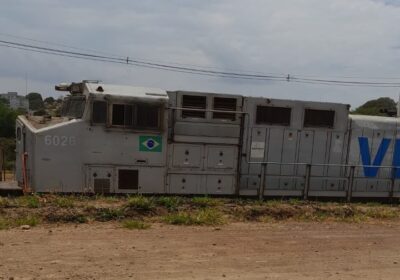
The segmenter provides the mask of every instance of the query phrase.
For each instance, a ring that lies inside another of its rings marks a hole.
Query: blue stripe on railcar
[[[376,177],[377,174],[390,144],[391,139],[385,138],[382,139],[377,152],[374,159],[371,164],[371,157],[369,148],[368,137],[358,137],[360,151],[363,167],[364,172],[364,176],[369,177]],[[393,166],[392,173],[393,178],[400,178],[400,139],[396,139],[395,142],[392,165]]]

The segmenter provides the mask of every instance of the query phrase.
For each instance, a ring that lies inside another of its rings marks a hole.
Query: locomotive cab
[[[56,86],[57,90],[67,91],[70,93],[64,100],[61,111],[61,117],[48,119],[44,117],[19,116],[17,122],[17,178],[22,187],[38,192],[78,192],[101,193],[151,193],[164,192],[166,151],[165,147],[168,129],[166,107],[168,103],[168,96],[166,92],[158,89],[109,85],[85,81],[81,83],[63,84]]]

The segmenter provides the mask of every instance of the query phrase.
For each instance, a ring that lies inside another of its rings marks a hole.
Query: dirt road
[[[28,230],[15,229],[0,231],[0,279],[80,279],[375,279],[400,279],[400,223],[383,224],[309,223],[284,222],[267,224],[261,223],[239,223],[217,227],[189,227],[160,225],[156,224],[147,230],[131,230],[120,228],[119,224],[113,223],[53,226],[42,226]]]

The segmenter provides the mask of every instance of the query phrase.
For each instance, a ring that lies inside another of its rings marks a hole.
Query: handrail
[[[324,176],[313,176],[311,173],[311,167],[342,167],[349,168],[349,176],[340,176],[326,177],[330,179],[343,180],[347,181],[347,185],[346,196],[348,202],[351,201],[353,189],[354,179],[359,179],[364,177],[355,176],[355,169],[360,167],[365,168],[370,168],[374,167],[387,169],[400,168],[400,166],[385,166],[371,165],[349,164],[333,164],[317,163],[317,164],[298,162],[298,163],[271,162],[265,161],[257,162],[251,161],[247,164],[253,165],[257,164],[262,166],[261,173],[261,177],[260,184],[258,192],[259,199],[262,200],[264,196],[265,185],[265,181],[267,165],[279,165],[306,166],[305,173],[303,176],[298,175],[294,177],[304,177],[305,181],[303,192],[303,199],[307,201],[310,187],[310,179],[313,177],[320,178],[324,178]],[[391,180],[391,189],[389,195],[392,199],[395,181],[395,178],[377,178],[376,180]],[[268,174],[269,176],[280,177],[290,177],[290,175],[274,174]]]
[[[370,165],[350,164],[335,164],[315,163],[305,163],[301,162],[297,163],[293,163],[275,162],[253,162],[255,161],[246,163],[251,164],[272,165],[305,165],[318,166],[337,167],[368,167],[387,168],[400,168],[400,166],[396,166],[394,165],[390,166],[374,165]]]

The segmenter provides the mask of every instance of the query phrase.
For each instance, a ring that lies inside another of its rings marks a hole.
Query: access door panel
[[[208,175],[207,178],[207,185],[206,189],[208,194],[234,194],[234,189],[235,176],[223,175]]]
[[[173,167],[185,168],[200,168],[202,164],[202,152],[203,148],[201,145],[175,144],[173,146],[173,153],[172,157]]]
[[[210,169],[235,169],[236,167],[237,153],[237,148],[234,146],[208,146],[207,151],[207,168]]]
[[[198,175],[178,174],[171,174],[170,177],[170,182],[169,180],[170,185],[169,187],[170,193],[177,194],[198,194],[201,189],[201,183],[202,175]]]

